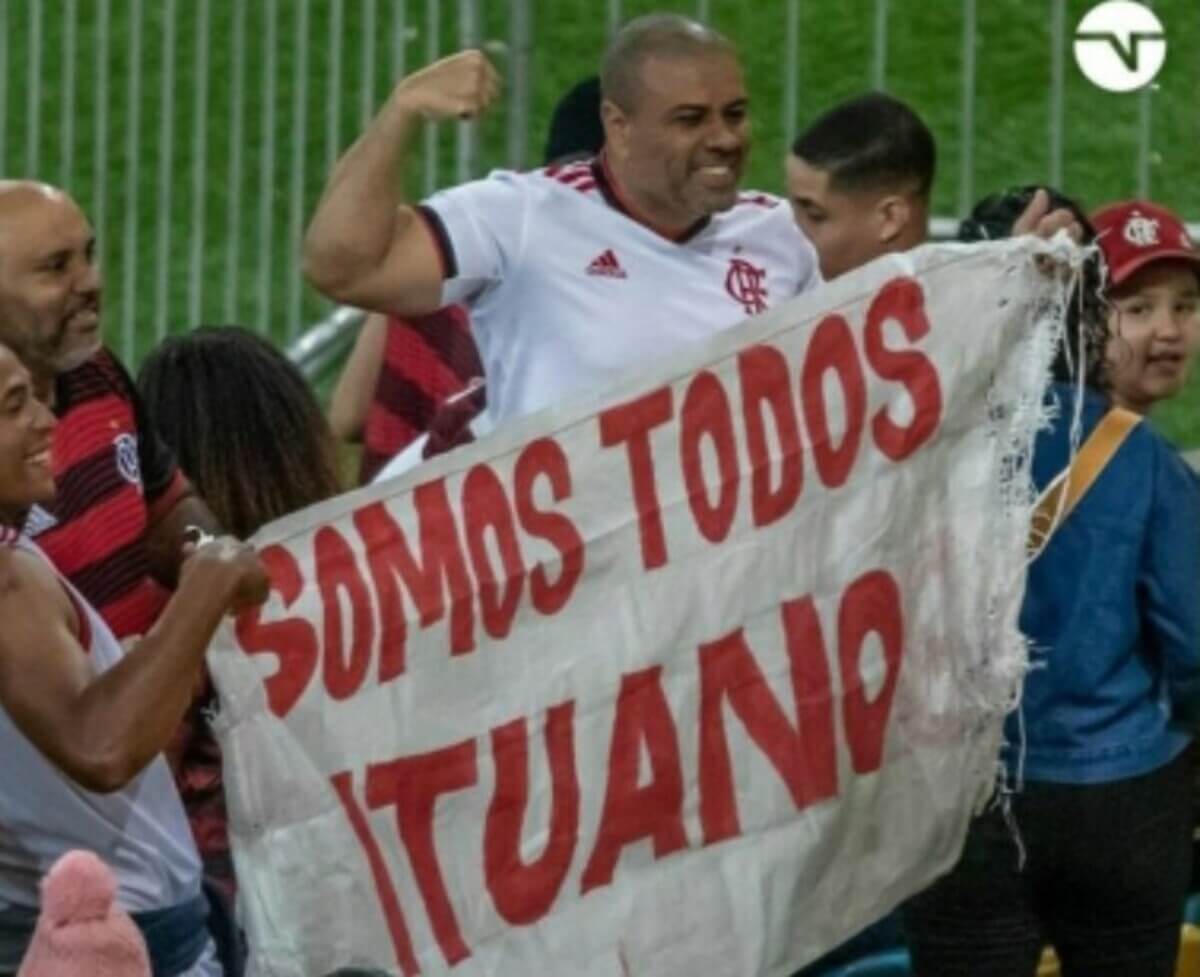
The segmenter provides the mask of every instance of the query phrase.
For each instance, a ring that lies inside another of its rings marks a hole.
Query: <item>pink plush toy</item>
[[[116,880],[112,870],[94,854],[84,851],[71,851],[58,860],[42,882],[42,906],[34,937],[18,973],[21,977],[151,977],[150,963],[142,936],[129,916],[115,905]]]

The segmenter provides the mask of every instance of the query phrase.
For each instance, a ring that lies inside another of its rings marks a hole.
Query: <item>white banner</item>
[[[526,419],[389,483],[356,492],[270,526],[257,537],[274,580],[269,604],[225,630],[209,661],[225,708],[219,723],[242,907],[256,975],[313,977],[351,963],[405,975],[446,973],[511,977],[782,977],[883,914],[954,862],[971,813],[991,787],[1001,719],[1026,660],[1017,627],[1030,499],[1026,468],[1065,288],[1035,270],[1034,253],[1050,246],[1024,241],[976,247],[934,246],[882,261],[750,323],[615,391]]]

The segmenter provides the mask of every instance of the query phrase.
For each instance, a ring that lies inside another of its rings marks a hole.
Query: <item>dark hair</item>
[[[340,490],[333,437],[318,403],[299,370],[267,340],[239,326],[200,327],[187,334],[166,339],[146,358],[138,378],[139,389],[159,434],[175,453],[180,466],[223,526],[242,538],[253,534],[262,524],[336,494]]]
[[[1105,305],[1101,293],[1103,279],[1099,254],[1085,259],[1079,283],[1068,300],[1064,337],[1053,366],[1054,379],[1067,383],[1078,378],[1080,364],[1090,386],[1103,390],[1106,385],[1106,350],[1109,337]],[[1091,244],[1097,235],[1094,228],[1081,204],[1051,186],[1026,185],[986,196],[976,203],[968,216],[960,223],[957,235],[958,241],[971,242],[1002,239],[1011,236],[1013,226],[1040,188],[1047,193],[1051,210],[1064,209],[1069,210],[1083,230],[1082,244]],[[1083,363],[1078,362],[1082,330]]]
[[[643,63],[652,56],[682,57],[719,52],[735,55],[735,49],[731,42],[717,31],[685,16],[667,13],[657,13],[635,18],[620,29],[612,41],[603,58],[600,73],[600,85],[603,98],[613,102],[623,110],[631,111],[641,85],[640,74]]]
[[[928,200],[936,169],[936,146],[932,133],[913,109],[898,99],[882,93],[873,92],[841,103],[818,118],[793,142],[792,153],[809,164],[829,172],[831,189],[852,192],[889,189],[902,185],[911,186],[920,197]]]
[[[594,75],[580,81],[564,94],[555,107],[551,120],[544,155],[545,165],[594,156],[603,147],[605,136],[600,114],[601,97],[599,77]]]

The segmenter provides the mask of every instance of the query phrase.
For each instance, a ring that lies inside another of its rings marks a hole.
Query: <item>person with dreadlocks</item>
[[[161,436],[174,453],[181,467],[222,524],[244,539],[269,521],[337,494],[340,488],[333,439],[320,407],[301,373],[269,342],[245,328],[207,326],[162,342],[145,360],[138,379],[141,396],[157,420]],[[178,786],[209,878],[221,885],[227,895],[233,896],[235,883],[229,845],[219,749],[204,717],[213,704],[213,691],[205,676],[205,687],[192,707],[173,747]]]
[[[340,489],[335,444],[329,426],[305,378],[283,353],[258,334],[239,326],[202,326],[188,333],[167,339],[148,355],[137,378],[142,397],[154,409],[161,435],[218,519],[239,537],[248,537],[267,522],[336,494]]]
[[[1020,627],[1029,640],[1031,662],[1018,709],[1008,718],[1002,755],[1010,786],[971,824],[959,864],[904,908],[904,921],[917,976],[1032,977],[1045,942],[1055,946],[1065,975],[1167,977],[1175,971],[1183,903],[1190,865],[1190,770],[1185,754],[1200,715],[1200,487],[1176,451],[1136,414],[1113,406],[1107,363],[1110,321],[1099,299],[1100,271],[1094,260],[1085,265],[1081,291],[1070,303],[1066,334],[1047,401],[1053,422],[1035,441],[1031,475],[1056,526],[1035,525]],[[1004,237],[1037,188],[1029,187],[982,200],[962,227],[960,238],[972,241]],[[1087,242],[1096,234],[1078,206],[1050,190],[1083,224]],[[1073,432],[1078,422],[1082,446],[1075,454]]]

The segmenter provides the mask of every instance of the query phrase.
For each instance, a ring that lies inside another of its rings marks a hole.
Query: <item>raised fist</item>
[[[478,117],[497,98],[501,85],[500,77],[483,53],[477,50],[467,50],[440,60],[408,76],[397,85],[392,97],[402,101],[413,111],[430,120],[465,119]]]

